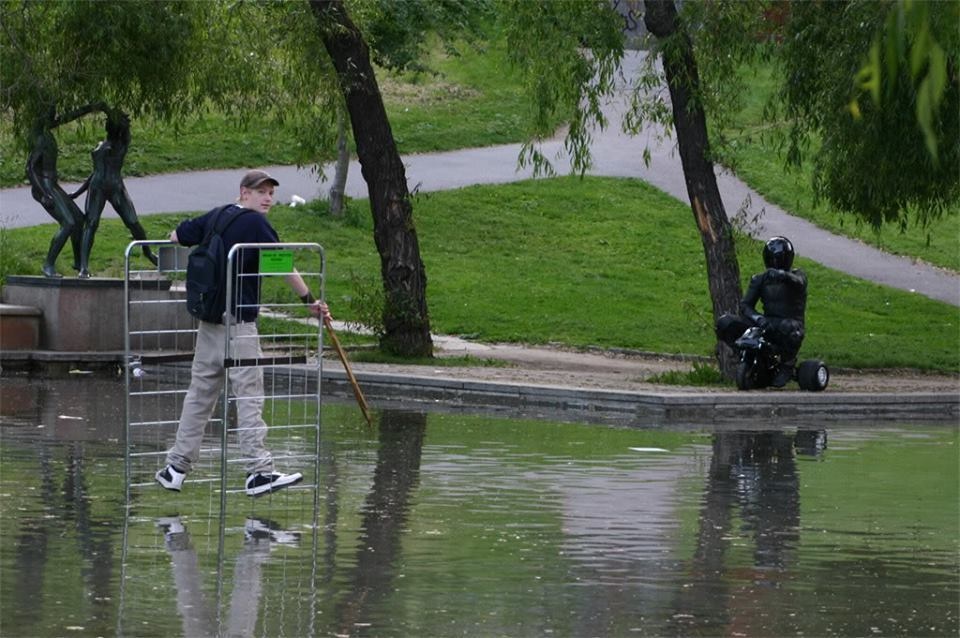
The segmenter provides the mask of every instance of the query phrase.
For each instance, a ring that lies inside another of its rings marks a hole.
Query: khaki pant
[[[192,366],[190,385],[184,400],[175,443],[167,456],[167,462],[181,470],[189,472],[198,459],[205,429],[215,407],[222,394],[225,376],[224,357],[226,325],[200,321]],[[262,417],[263,403],[263,370],[258,367],[240,367],[229,369],[231,394],[237,398],[238,436],[241,452],[248,473],[273,472],[272,456],[264,444],[268,428]],[[256,323],[250,322],[231,325],[230,357],[241,359],[260,357],[261,353]]]

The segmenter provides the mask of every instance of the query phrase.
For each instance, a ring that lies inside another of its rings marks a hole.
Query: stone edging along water
[[[817,425],[825,423],[940,423],[960,426],[960,392],[806,392],[795,390],[766,390],[746,392],[715,392],[686,389],[632,391],[502,382],[446,377],[357,370],[355,376],[372,409],[404,409],[501,415],[505,417],[531,418],[637,427],[718,424],[751,427],[778,425]],[[353,403],[353,390],[343,369],[324,367],[322,371],[322,397]],[[313,366],[273,367],[275,379],[301,382],[304,378],[315,385],[317,372]],[[3,358],[12,370],[31,362],[72,367],[71,361],[46,360],[42,353],[32,353],[34,357],[12,357],[8,351]],[[98,362],[86,361],[88,370],[114,371],[122,357],[118,352]],[[164,365],[171,373],[174,369],[189,370],[189,363]]]
[[[765,391],[726,393],[706,392],[638,392],[506,383],[449,378],[357,372],[355,376],[372,407],[403,407],[478,412],[495,412],[501,415],[642,426],[715,423],[719,424],[770,425],[772,419],[784,424],[879,421],[960,423],[960,395],[939,393],[815,393],[796,391]],[[353,392],[344,371],[324,369],[322,392],[353,399]]]

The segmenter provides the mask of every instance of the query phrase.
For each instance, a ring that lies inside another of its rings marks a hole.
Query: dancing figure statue
[[[106,122],[106,137],[92,151],[93,172],[70,197],[75,198],[86,191],[87,195],[85,203],[85,225],[82,235],[79,278],[90,278],[89,259],[95,235],[105,204],[109,201],[135,240],[146,240],[147,235],[139,220],[132,200],[125,186],[122,175],[122,167],[131,140],[129,117],[120,111],[108,110]],[[147,245],[142,252],[155,265],[157,260]]]
[[[47,277],[62,277],[56,270],[55,263],[67,240],[71,240],[74,256],[74,269],[81,269],[81,244],[83,225],[83,213],[68,194],[59,186],[57,169],[58,149],[56,141],[51,131],[58,123],[52,113],[38,119],[31,133],[31,137],[34,141],[33,149],[29,156],[26,168],[27,177],[31,185],[31,195],[61,225],[51,241],[47,255],[42,267],[43,274]]]

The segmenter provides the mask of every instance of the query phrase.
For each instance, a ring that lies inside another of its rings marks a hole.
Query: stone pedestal
[[[0,351],[18,351],[37,350],[40,346],[40,327],[43,317],[42,311],[37,308],[30,306],[0,304]]]
[[[3,291],[3,303],[39,309],[41,313],[39,349],[60,352],[125,351],[125,332],[124,281],[120,279],[100,278],[83,279],[10,276]],[[186,310],[183,292],[173,288],[169,279],[156,278],[130,281],[130,332],[137,331],[136,342],[131,348],[152,350],[176,348],[183,339],[180,331],[187,331],[195,324]]]

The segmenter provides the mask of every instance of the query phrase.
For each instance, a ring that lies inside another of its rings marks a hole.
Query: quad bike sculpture
[[[739,354],[739,361],[736,373],[736,384],[739,390],[761,389],[769,386],[780,371],[782,364],[781,357],[774,346],[765,336],[765,329],[759,326],[752,326],[746,330],[740,338],[736,340],[735,347]],[[795,368],[794,377],[803,391],[822,391],[828,386],[830,376],[829,369],[823,361],[813,359],[803,361]]]

